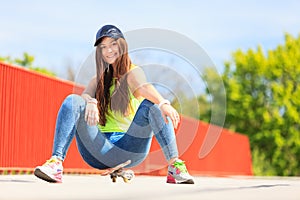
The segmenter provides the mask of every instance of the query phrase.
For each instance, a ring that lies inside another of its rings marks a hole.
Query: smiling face
[[[101,42],[100,45],[101,50],[104,61],[108,63],[109,64],[113,64],[120,55],[119,47],[117,41],[115,39],[108,37],[104,37]]]

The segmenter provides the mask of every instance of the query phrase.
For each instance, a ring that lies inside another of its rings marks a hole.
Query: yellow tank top
[[[104,133],[107,132],[127,132],[127,131],[129,127],[132,122],[136,112],[140,104],[143,99],[139,100],[140,99],[135,98],[129,88],[129,93],[130,97],[129,102],[129,114],[125,116],[118,112],[114,112],[109,107],[108,112],[106,116],[107,121],[104,127],[98,124],[98,126],[99,130]],[[112,82],[114,82],[110,89],[110,94],[111,92],[111,95],[115,88],[115,81]],[[134,64],[133,66],[132,64],[131,69],[135,68]]]

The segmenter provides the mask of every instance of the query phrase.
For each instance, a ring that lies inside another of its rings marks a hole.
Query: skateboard
[[[125,170],[124,167],[125,167],[131,163],[131,160],[127,160],[127,161],[116,166],[115,167],[106,169],[106,171],[100,175],[104,176],[109,175],[110,175],[111,181],[115,183],[117,179],[117,177],[122,177],[124,182],[127,183],[129,183],[134,177],[134,172],[131,170]]]

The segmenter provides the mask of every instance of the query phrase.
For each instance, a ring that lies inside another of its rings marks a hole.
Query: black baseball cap
[[[106,25],[102,27],[98,30],[98,31],[96,35],[96,40],[94,46],[96,46],[100,43],[102,38],[105,37],[110,37],[116,39],[120,38],[124,38],[124,36],[122,32],[117,27],[113,25]]]

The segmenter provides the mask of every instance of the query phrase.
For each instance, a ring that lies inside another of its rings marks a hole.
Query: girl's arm
[[[95,98],[96,86],[97,88],[96,76],[94,76],[90,81],[88,85],[83,92],[81,96],[87,101],[93,98]]]
[[[142,69],[138,67],[136,67],[128,73],[128,81],[129,87],[135,97],[138,98],[142,97],[156,104],[158,104],[164,118],[166,122],[168,122],[167,118],[168,116],[171,120],[175,128],[177,128],[180,119],[179,116],[178,112],[171,106],[169,101],[163,98],[159,92],[157,91],[153,85],[147,82],[146,77]]]
[[[97,101],[95,98],[96,87],[97,87],[96,77],[93,77],[86,88],[81,95],[83,99],[87,102],[86,107],[85,115],[85,119],[88,124],[88,125],[92,126],[96,125],[99,121],[99,113],[97,105]]]

